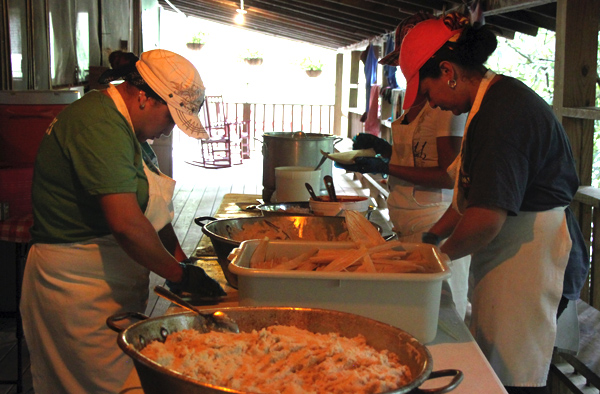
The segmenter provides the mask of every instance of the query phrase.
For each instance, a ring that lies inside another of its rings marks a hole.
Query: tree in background
[[[536,37],[517,33],[512,40],[500,37],[497,49],[488,61],[488,66],[497,72],[514,77],[524,82],[535,91],[551,105],[553,98],[554,72],[555,32],[541,29]]]
[[[541,28],[538,35],[534,37],[518,33],[517,32],[514,39],[510,40],[503,38],[499,38],[498,48],[490,58],[487,64],[494,71],[517,78],[527,84],[551,105],[553,100],[555,44],[555,33]],[[594,143],[592,177],[592,186],[600,188],[600,122],[595,121]],[[600,106],[600,89],[596,89],[596,107]],[[598,51],[598,59],[600,59],[600,45]],[[600,66],[596,73],[600,76]],[[596,84],[600,87],[600,78]]]

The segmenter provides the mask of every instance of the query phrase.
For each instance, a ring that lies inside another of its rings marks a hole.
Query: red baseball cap
[[[463,30],[463,28],[453,30],[445,23],[443,18],[426,20],[418,23],[407,33],[402,42],[399,58],[399,64],[403,74],[407,82],[407,86],[403,104],[403,109],[408,109],[414,104],[419,88],[419,72],[422,66],[449,40],[453,37],[459,35]]]

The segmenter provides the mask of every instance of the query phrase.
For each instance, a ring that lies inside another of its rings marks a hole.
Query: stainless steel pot
[[[411,335],[400,329],[362,316],[342,312],[318,309],[271,307],[234,307],[228,308],[205,310],[209,313],[218,310],[224,312],[237,323],[242,332],[261,329],[276,324],[293,326],[317,333],[327,333],[334,332],[346,337],[355,337],[360,334],[366,338],[368,344],[378,350],[388,350],[398,355],[400,362],[409,368],[413,377],[409,383],[402,387],[386,393],[436,393],[440,394],[451,391],[459,385],[463,377],[462,372],[457,370],[445,370],[433,372],[433,361],[428,349]],[[116,322],[132,317],[145,318],[139,314],[114,315],[107,319],[107,325],[118,332],[118,346],[133,360],[145,394],[155,394],[174,393],[183,394],[244,393],[238,391],[201,383],[178,373],[163,367],[141,355],[140,350],[153,340],[163,341],[170,333],[186,329],[200,329],[201,323],[196,314],[189,312],[148,319],[134,324],[125,329],[120,328]],[[422,391],[417,388],[427,380],[443,376],[453,376],[452,381],[445,386]]]
[[[322,241],[332,240],[341,234],[347,231],[345,223],[345,218],[341,217],[294,216],[275,215],[268,218],[260,217],[251,217],[228,219],[217,219],[208,216],[195,218],[193,222],[202,227],[202,232],[210,238],[221,268],[229,284],[237,289],[237,275],[229,272],[228,268],[229,262],[228,257],[233,249],[239,247],[241,241],[234,239],[234,235],[246,226],[259,222],[265,222],[266,220],[273,225],[285,228],[293,225],[297,228],[304,225],[309,226],[317,226],[324,227],[326,230],[323,235]],[[294,240],[302,239],[293,233],[289,236]],[[381,232],[381,227],[373,222],[372,224]]]
[[[328,152],[333,152],[334,144],[342,139],[333,135],[312,133],[296,132],[292,133],[288,132],[269,132],[263,134],[263,144],[262,148],[263,160],[263,190],[262,197],[265,202],[270,202],[272,195],[276,189],[276,185],[275,168],[282,166],[295,166],[316,167],[322,157],[321,150]],[[332,162],[328,160],[321,166],[321,178],[326,175],[332,175]],[[324,184],[322,188],[324,191]]]

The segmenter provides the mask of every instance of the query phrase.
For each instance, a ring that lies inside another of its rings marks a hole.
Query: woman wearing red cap
[[[588,262],[580,231],[568,207],[579,185],[568,138],[548,105],[534,92],[518,80],[493,73],[482,65],[497,46],[496,35],[485,26],[473,27],[460,15],[452,14],[445,17],[420,23],[405,36],[400,53],[400,66],[407,81],[407,89],[404,107],[409,109],[419,94],[425,96],[431,105],[457,114],[468,113],[461,152],[454,165],[456,180],[452,206],[424,237],[424,241],[436,243],[445,239],[440,249],[454,260],[470,254],[473,280],[471,332],[509,393],[546,393],[545,385],[557,332],[557,317],[569,301],[577,299],[587,273]]]
[[[123,312],[144,312],[148,300],[149,272],[153,271],[166,279],[172,290],[191,292],[209,296],[225,295],[223,289],[199,267],[185,263],[186,257],[178,242],[171,224],[174,181],[159,171],[147,140],[170,134],[176,124],[190,135],[202,136],[204,130],[198,119],[198,112],[203,103],[204,89],[198,72],[189,61],[170,51],[156,50],[143,53],[139,59],[131,53],[111,58],[116,67],[107,73],[105,81],[123,78],[125,82],[102,91],[91,91],[61,112],[48,129],[37,154],[32,190],[34,222],[31,232],[33,241],[26,264],[20,308],[25,336],[30,350],[33,383],[36,394],[51,393],[117,393],[133,368],[132,360],[118,348],[114,332],[106,326],[106,317]]]

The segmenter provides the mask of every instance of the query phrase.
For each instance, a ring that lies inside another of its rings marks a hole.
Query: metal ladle
[[[154,291],[156,294],[174,303],[179,306],[196,313],[200,316],[205,319],[205,323],[208,328],[213,331],[230,332],[239,333],[239,328],[236,322],[230,318],[224,313],[219,311],[212,313],[203,313],[194,306],[181,298],[169,290],[161,286],[155,286]]]
[[[316,171],[320,169],[320,168],[324,163],[328,157],[324,155],[323,156],[316,167],[315,166],[314,171]]]

